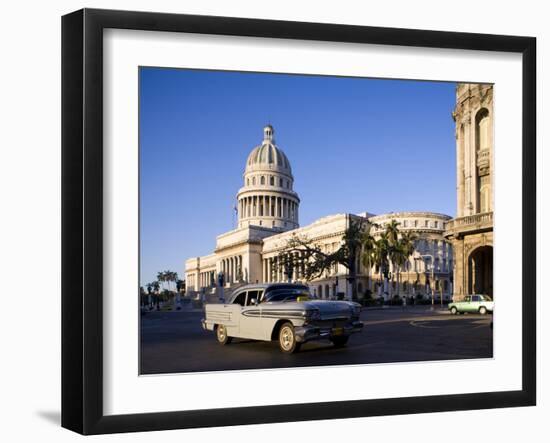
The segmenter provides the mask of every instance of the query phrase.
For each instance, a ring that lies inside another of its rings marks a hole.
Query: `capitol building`
[[[295,235],[320,245],[325,252],[335,252],[341,245],[344,234],[352,220],[360,220],[373,225],[372,233],[375,237],[392,220],[399,222],[399,231],[413,231],[417,236],[414,253],[400,270],[399,289],[395,277],[389,284],[390,288],[384,288],[376,269],[367,269],[359,263],[357,275],[358,298],[370,294],[387,297],[393,293],[409,296],[423,295],[429,297],[433,294],[449,299],[453,293],[452,280],[453,254],[451,243],[444,235],[451,217],[444,214],[429,212],[399,212],[377,215],[366,212],[358,214],[334,214],[323,217],[306,226],[300,226],[299,219],[300,197],[294,186],[294,177],[289,159],[275,141],[274,127],[267,125],[263,130],[263,141],[250,152],[245,164],[242,186],[237,193],[237,219],[236,228],[217,236],[214,251],[209,255],[190,258],[185,261],[186,294],[191,295],[202,294],[206,297],[218,295],[218,274],[223,273],[226,294],[247,283],[284,282],[289,280],[277,263],[280,252],[286,248],[288,240]],[[348,281],[347,269],[340,265],[336,265],[320,277],[311,281],[305,281],[301,267],[295,267],[291,281],[306,283],[315,295],[322,298],[351,297],[351,286]],[[389,270],[395,276],[394,269]]]

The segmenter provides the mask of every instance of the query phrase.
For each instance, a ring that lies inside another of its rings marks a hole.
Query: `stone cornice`
[[[429,217],[437,219],[447,220],[451,220],[453,218],[446,214],[427,211],[402,211],[404,212],[399,212],[382,214],[374,216],[368,218],[369,221],[387,220],[395,219],[399,218],[416,217],[422,217],[426,218]]]

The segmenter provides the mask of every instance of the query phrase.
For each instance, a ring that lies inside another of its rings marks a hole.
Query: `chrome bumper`
[[[314,340],[323,339],[328,339],[333,336],[348,336],[353,333],[360,332],[364,326],[361,321],[355,321],[349,323],[342,327],[336,328],[326,328],[310,325],[306,325],[298,327],[295,327],[295,333],[297,342],[303,343]]]
[[[213,331],[214,330],[214,326],[212,322],[208,322],[204,319],[202,319],[201,322],[202,328],[205,330]]]

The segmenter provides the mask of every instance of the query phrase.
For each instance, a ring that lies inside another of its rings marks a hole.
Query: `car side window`
[[[245,304],[246,298],[246,292],[241,292],[243,293],[238,294],[235,299],[234,298],[233,304],[238,304],[242,306],[246,305]]]
[[[258,297],[259,291],[255,290],[253,291],[248,291],[248,297],[246,303],[247,306],[249,306],[253,305],[252,300],[258,300]]]
[[[466,297],[465,297],[464,301],[466,302],[470,302],[470,297],[468,296]]]
[[[474,302],[478,302],[480,301],[480,297],[476,295],[472,297],[472,301]]]

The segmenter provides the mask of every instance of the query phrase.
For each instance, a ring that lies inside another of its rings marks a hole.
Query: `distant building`
[[[493,86],[481,84],[458,84],[456,90],[456,108],[452,114],[456,124],[457,174],[457,217],[447,224],[446,238],[452,242],[454,253],[454,289],[453,298],[459,300],[467,294],[480,293],[493,296],[493,139]]]
[[[294,235],[306,238],[321,246],[324,251],[331,252],[339,248],[344,234],[351,220],[373,221],[380,226],[394,218],[399,222],[401,230],[411,230],[418,234],[417,246],[418,250],[402,269],[400,295],[431,294],[432,290],[449,298],[451,291],[452,252],[450,243],[442,236],[450,216],[428,212],[403,212],[375,216],[369,213],[328,215],[304,227],[299,227],[299,212],[300,198],[294,190],[294,179],[289,160],[281,149],[275,144],[273,127],[269,125],[264,128],[263,142],[253,149],[247,159],[243,179],[243,187],[237,192],[237,228],[217,236],[214,252],[210,255],[188,259],[185,263],[185,270],[188,293],[213,293],[217,284],[217,277],[220,272],[224,275],[226,288],[232,290],[248,282],[280,282],[288,280],[277,264],[279,252],[285,248],[289,239]],[[315,294],[322,298],[331,298],[341,293],[350,299],[351,288],[347,280],[348,275],[345,267],[338,265],[319,278],[307,283]],[[358,271],[358,292],[360,297],[368,291],[384,296],[377,269],[365,269],[359,262]],[[296,268],[292,277],[292,281],[303,281],[303,270]],[[389,291],[395,294],[397,290],[395,278]],[[428,255],[434,258],[433,273]]]

